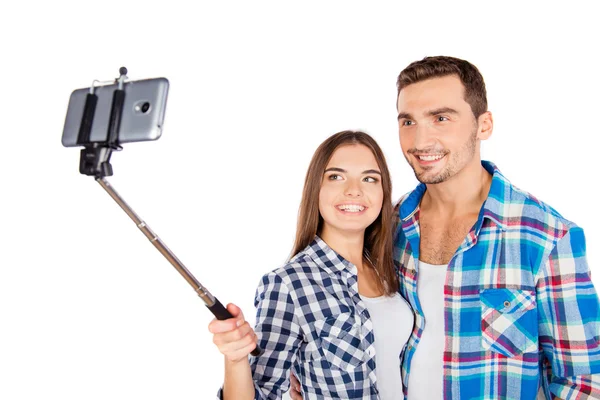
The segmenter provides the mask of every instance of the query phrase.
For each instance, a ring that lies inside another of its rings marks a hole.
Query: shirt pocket
[[[319,350],[323,357],[333,366],[349,372],[352,371],[363,364],[365,354],[361,347],[361,333],[360,324],[351,313],[343,313],[323,319],[315,321],[314,326],[320,342]]]
[[[523,353],[534,352],[538,351],[538,332],[536,302],[535,293],[529,290],[509,289],[503,288],[499,289],[485,289],[480,291],[482,346],[485,350],[489,350],[510,357],[514,357]]]

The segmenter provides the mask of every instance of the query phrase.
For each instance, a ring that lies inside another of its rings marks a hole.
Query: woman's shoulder
[[[284,295],[289,295],[293,299],[297,298],[299,292],[302,292],[307,285],[313,285],[320,280],[318,277],[319,272],[318,267],[310,257],[311,256],[298,254],[283,265],[263,275],[259,283],[256,294],[256,299],[266,298],[278,298]],[[278,294],[274,297],[273,292]]]
[[[301,290],[307,286],[324,286],[329,285],[333,274],[337,269],[336,263],[332,259],[336,259],[335,255],[320,238],[316,237],[314,241],[292,257],[281,266],[271,271],[264,275],[261,281],[262,286],[283,290],[285,291],[286,289],[280,289],[282,285],[285,285],[290,293]]]
[[[275,269],[266,275],[276,276],[285,281],[295,280],[304,278],[313,275],[318,272],[318,266],[310,256],[304,252],[299,252],[283,265]]]

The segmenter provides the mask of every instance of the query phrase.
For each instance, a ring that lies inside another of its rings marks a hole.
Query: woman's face
[[[335,231],[342,233],[357,233],[365,230],[372,223],[376,220],[381,211],[383,199],[383,190],[381,180],[381,171],[373,154],[369,148],[363,145],[345,145],[336,149],[325,169],[321,185],[319,197],[319,211],[324,221],[323,229],[331,233]]]

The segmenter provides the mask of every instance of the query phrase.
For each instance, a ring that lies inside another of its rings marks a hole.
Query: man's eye
[[[410,126],[414,125],[414,122],[409,120],[405,120],[402,124],[404,126]]]
[[[441,122],[448,121],[448,118],[444,116],[439,116],[437,119],[438,122]]]

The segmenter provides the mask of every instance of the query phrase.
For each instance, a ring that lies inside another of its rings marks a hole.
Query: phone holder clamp
[[[105,140],[99,141],[92,141],[90,135],[97,103],[98,97],[95,93],[95,81],[86,97],[82,119],[76,144],[84,146],[80,154],[80,173],[86,175],[100,178],[113,175],[112,165],[110,163],[110,159],[113,151],[120,151],[122,148],[119,143],[119,133],[125,98],[124,83],[127,78],[127,68],[121,67],[119,71],[119,76],[115,81],[118,85],[113,94],[107,134]]]

